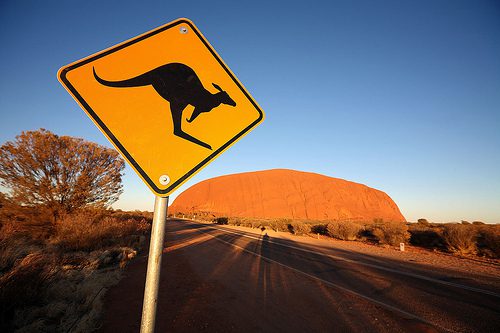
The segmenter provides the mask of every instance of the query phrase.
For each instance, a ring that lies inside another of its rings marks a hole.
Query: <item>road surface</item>
[[[444,270],[438,271],[417,263],[405,263],[339,249],[332,246],[321,246],[269,237],[266,233],[238,231],[221,226],[169,219],[167,226],[156,324],[157,332],[429,332],[500,332],[500,279],[484,284],[481,279],[457,278],[458,273]],[[131,264],[121,282],[107,293],[103,323],[100,332],[139,332],[147,258],[145,254]]]

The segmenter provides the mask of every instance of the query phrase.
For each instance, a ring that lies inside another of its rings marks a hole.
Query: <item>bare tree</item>
[[[45,129],[23,132],[12,142],[7,142],[0,147],[0,184],[9,190],[9,197],[17,203],[26,206],[34,206],[48,209],[55,218],[62,212],[71,212],[78,208],[90,206],[99,207],[107,207],[116,201],[122,192],[121,178],[124,167],[124,161],[115,150],[78,138],[56,135]]]

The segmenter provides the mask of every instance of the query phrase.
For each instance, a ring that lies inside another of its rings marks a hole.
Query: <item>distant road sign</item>
[[[59,80],[116,148],[135,170],[155,194],[162,196],[168,195],[265,119],[262,110],[191,21],[180,19],[61,68],[58,73]]]

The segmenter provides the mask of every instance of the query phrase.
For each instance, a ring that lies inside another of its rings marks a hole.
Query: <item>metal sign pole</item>
[[[156,196],[155,201],[154,214],[150,244],[146,279],[142,315],[141,326],[140,333],[154,333],[159,283],[164,237],[168,203],[169,197],[160,197]]]

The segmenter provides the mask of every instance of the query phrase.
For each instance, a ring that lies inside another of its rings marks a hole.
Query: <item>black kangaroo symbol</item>
[[[140,75],[129,79],[118,81],[109,81],[102,79],[98,75],[93,67],[93,73],[96,80],[101,84],[106,86],[122,88],[127,87],[137,87],[151,85],[159,95],[170,103],[170,109],[172,116],[174,128],[174,135],[178,136],[208,149],[212,149],[210,145],[197,139],[183,131],[181,127],[183,110],[190,104],[194,106],[194,110],[190,118],[185,120],[190,123],[196,119],[201,113],[208,112],[221,104],[226,104],[232,106],[236,106],[235,101],[215,83],[211,84],[219,91],[213,94],[204,88],[200,80],[193,69],[186,65],[179,63],[170,63],[159,67]]]

